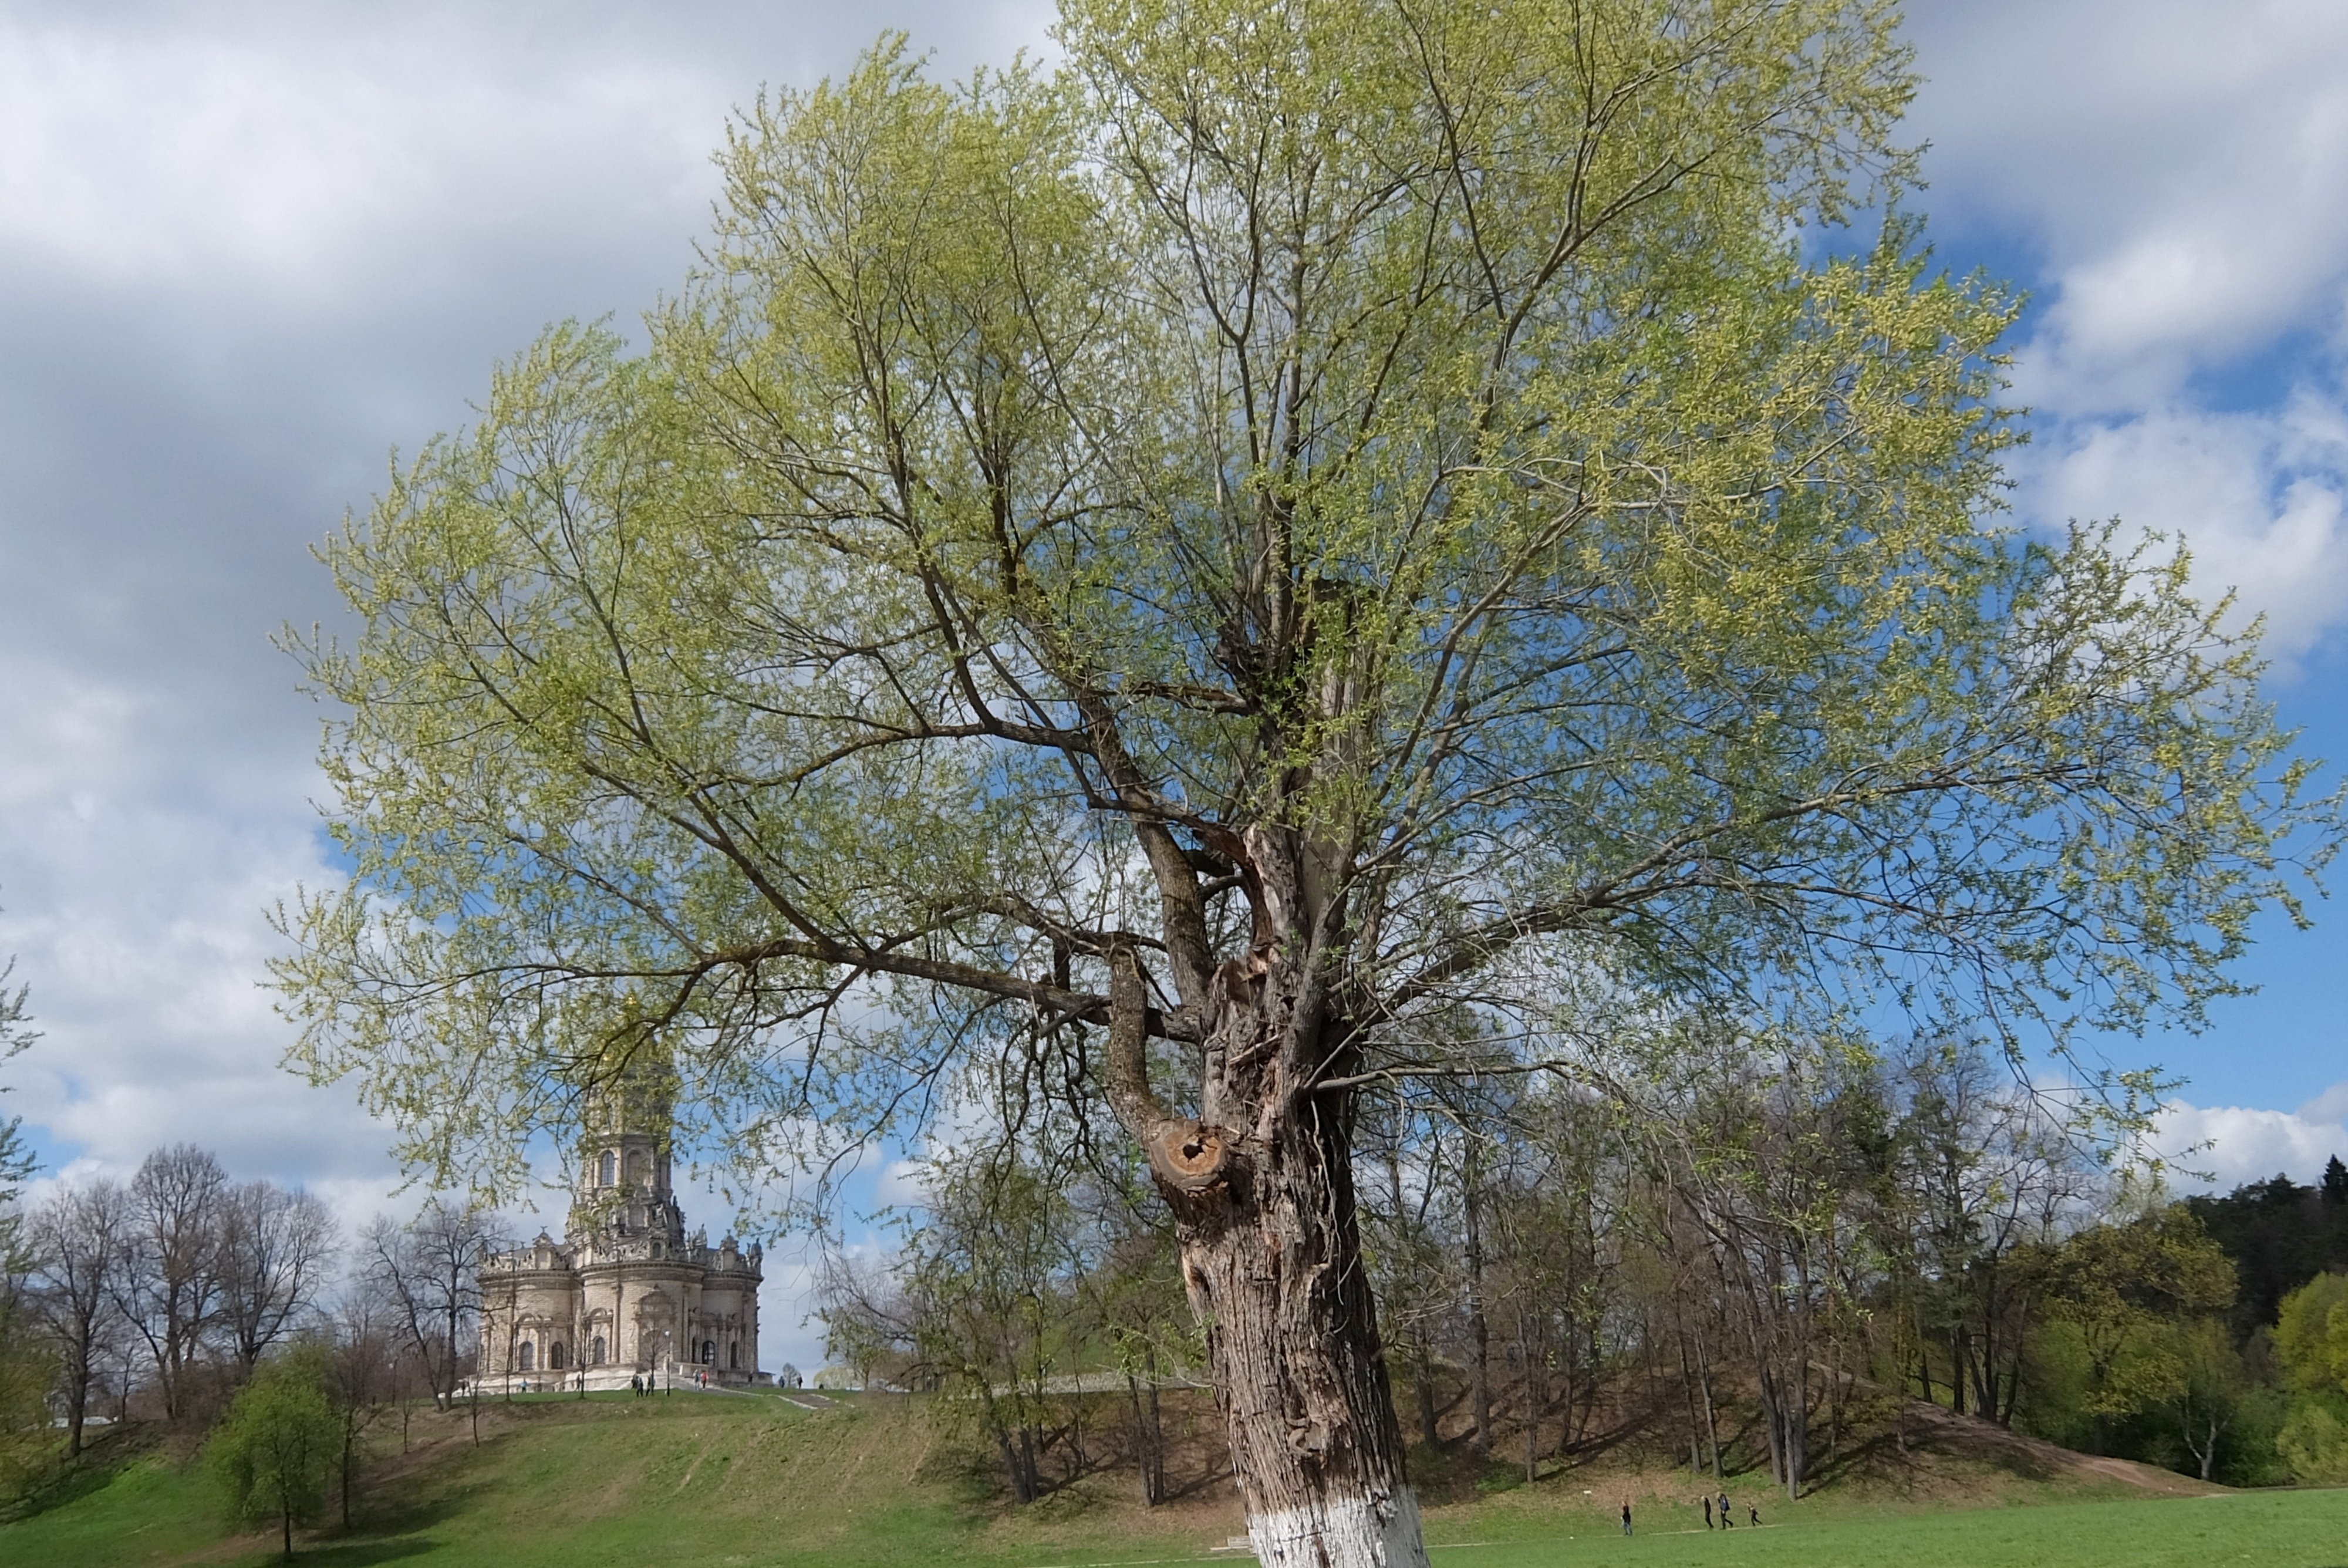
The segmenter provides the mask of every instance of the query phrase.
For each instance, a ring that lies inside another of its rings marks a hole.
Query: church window
[[[529,1372],[534,1369],[534,1345],[526,1339],[519,1346],[517,1366],[520,1371]]]
[[[628,1178],[632,1183],[641,1183],[645,1180],[646,1169],[645,1158],[642,1150],[631,1150],[628,1155],[626,1164]]]
[[[739,1369],[739,1341],[729,1343],[728,1365],[729,1368]]]
[[[715,1341],[704,1340],[702,1347],[702,1354],[700,1358],[705,1365],[715,1365],[716,1360]]]
[[[556,1342],[550,1346],[548,1357],[549,1368],[552,1370],[565,1370],[567,1366],[567,1348],[561,1342]]]
[[[606,1358],[606,1341],[602,1336],[599,1335],[592,1338],[590,1348],[590,1365],[601,1366]]]
[[[616,1181],[617,1159],[614,1152],[607,1150],[601,1156],[599,1167],[599,1185],[606,1187],[613,1185]]]

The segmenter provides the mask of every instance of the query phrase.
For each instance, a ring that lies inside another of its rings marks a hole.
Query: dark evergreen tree
[[[2231,1319],[2238,1339],[2260,1326],[2274,1324],[2282,1297],[2327,1269],[2348,1269],[2348,1170],[2335,1158],[2324,1171],[2322,1189],[2296,1183],[2284,1174],[2239,1187],[2226,1197],[2196,1197],[2186,1200],[2211,1236],[2235,1263],[2240,1285]]]

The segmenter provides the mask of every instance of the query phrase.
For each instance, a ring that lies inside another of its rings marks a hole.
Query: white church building
[[[483,1303],[478,1383],[483,1391],[627,1387],[633,1378],[737,1387],[770,1381],[758,1369],[758,1291],[762,1277],[762,1250],[755,1242],[745,1249],[730,1235],[713,1247],[699,1231],[689,1237],[671,1185],[668,1107],[660,1098],[623,1088],[592,1101],[581,1150],[580,1174],[561,1243],[541,1232],[533,1243],[488,1258],[479,1274]]]

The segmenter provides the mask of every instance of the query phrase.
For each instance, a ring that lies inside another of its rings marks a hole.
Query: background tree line
[[[432,1197],[405,1223],[382,1215],[348,1235],[318,1197],[266,1181],[233,1181],[210,1151],[185,1143],[152,1151],[128,1181],[101,1175],[66,1179],[34,1204],[5,1204],[6,1272],[0,1279],[0,1513],[28,1507],[82,1470],[162,1443],[188,1458],[201,1450],[234,1512],[284,1533],[333,1511],[347,1525],[372,1428],[396,1416],[404,1448],[418,1407],[451,1408],[472,1366],[480,1308],[478,1266],[499,1240],[485,1211]]]
[[[1705,1477],[1763,1476],[1795,1496],[1869,1456],[1903,1450],[1941,1411],[2233,1484],[2348,1479],[2348,1171],[2335,1160],[2316,1189],[2279,1178],[2219,1196],[2170,1201],[2157,1177],[2119,1157],[2123,1133],[2080,1099],[2034,1091],[1983,1047],[1953,1042],[1768,1041],[1684,1030],[1601,1085],[1501,1071],[1392,1087],[1365,1099],[1354,1175],[1396,1410],[1419,1478],[1544,1480],[1609,1450],[1667,1456]],[[1103,1470],[1132,1468],[1150,1501],[1227,1472],[1212,1431],[1169,1442],[1169,1408],[1188,1422],[1202,1363],[1163,1208],[1138,1171],[1096,1152],[1088,1130],[1074,1119],[1060,1138],[1038,1131],[939,1161],[893,1260],[834,1265],[826,1300],[833,1352],[875,1383],[949,1393],[937,1408],[1020,1501]]]

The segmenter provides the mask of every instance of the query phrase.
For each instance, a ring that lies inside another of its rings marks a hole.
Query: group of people
[[[1717,1529],[1735,1528],[1730,1497],[1725,1490],[1717,1494]],[[1715,1528],[1715,1498],[1707,1494],[1702,1501],[1706,1528]],[[1757,1527],[1761,1522],[1756,1504],[1747,1503],[1748,1524]]]
[[[1730,1497],[1725,1490],[1716,1494],[1717,1522],[1715,1525],[1715,1498],[1709,1493],[1701,1499],[1706,1530],[1735,1528]],[[1626,1536],[1634,1534],[1632,1508],[1629,1501],[1625,1500],[1621,1506],[1622,1532]],[[1757,1528],[1762,1522],[1757,1512],[1757,1504],[1747,1503],[1748,1524]]]
[[[638,1397],[644,1397],[656,1391],[655,1379],[649,1374],[632,1375],[631,1382],[632,1391]],[[708,1374],[705,1368],[697,1368],[695,1374],[695,1386],[705,1389],[708,1387]]]

